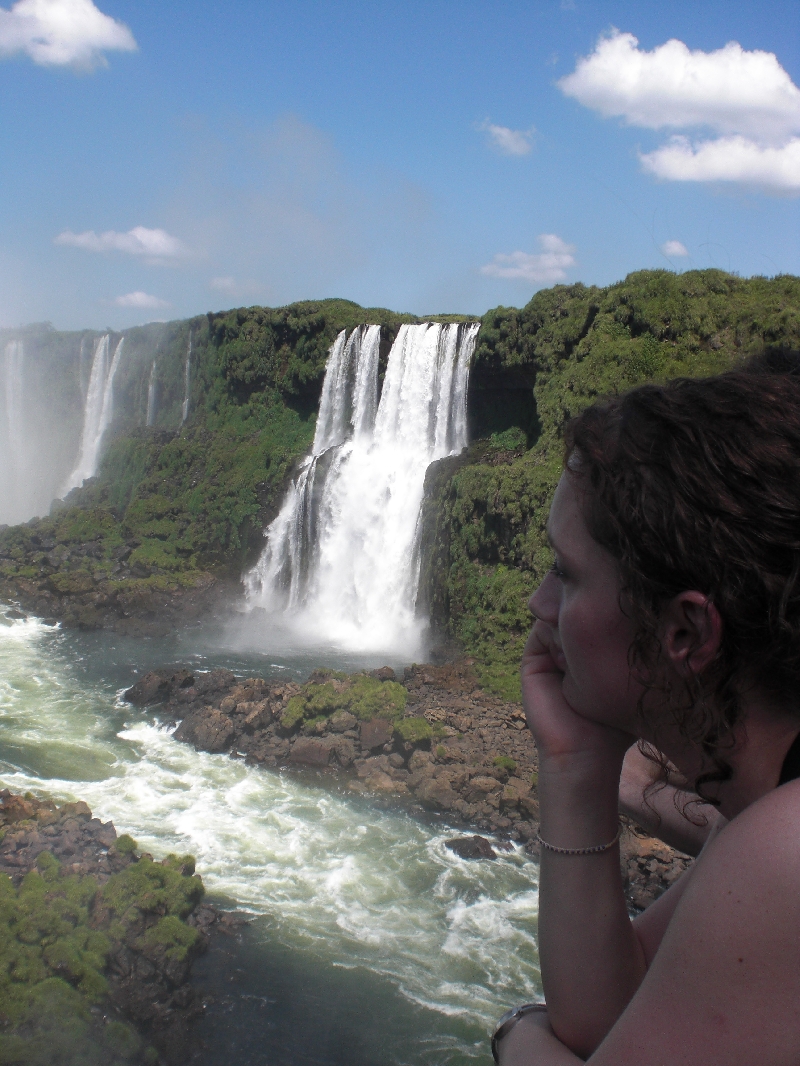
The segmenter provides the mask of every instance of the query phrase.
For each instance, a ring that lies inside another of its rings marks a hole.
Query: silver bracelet
[[[528,1003],[511,1009],[502,1015],[498,1021],[491,1038],[491,1049],[495,1063],[499,1063],[498,1045],[525,1014],[535,1011],[543,1013],[547,1009],[545,1004],[534,1004]]]
[[[555,853],[570,856],[578,856],[596,854],[604,852],[612,848],[620,839],[622,826],[620,825],[615,836],[609,843],[583,848],[561,848],[549,843],[543,839],[538,831],[536,835],[539,843],[545,848]]]

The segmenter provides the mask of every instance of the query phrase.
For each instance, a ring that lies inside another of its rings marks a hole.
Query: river
[[[149,666],[176,661],[202,670],[221,665],[246,676],[305,678],[315,665],[349,669],[379,664],[343,656],[242,655],[215,643],[212,632],[191,629],[167,640],[132,640],[108,632],[82,633],[0,615],[0,786],[65,800],[84,799],[100,819],[109,820],[158,858],[171,851],[193,853],[211,900],[244,910],[252,919],[239,942],[224,937],[195,970],[210,1002],[200,1028],[200,1066],[284,1066],[460,1066],[491,1062],[487,1038],[494,1020],[509,1006],[541,995],[536,939],[537,865],[520,849],[492,861],[462,861],[444,846],[454,832],[443,820],[416,818],[381,801],[365,799],[317,775],[250,768],[226,755],[203,754],[173,740],[167,723],[122,701],[121,694]]]

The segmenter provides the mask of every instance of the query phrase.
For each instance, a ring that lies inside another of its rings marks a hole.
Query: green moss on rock
[[[339,711],[347,711],[363,722],[377,717],[395,720],[401,718],[405,709],[407,693],[404,687],[396,682],[379,680],[364,674],[345,675],[335,674],[331,671],[317,671],[317,676],[302,687],[301,692],[290,699],[281,718],[281,727],[286,730],[293,730],[301,724],[311,729]]]

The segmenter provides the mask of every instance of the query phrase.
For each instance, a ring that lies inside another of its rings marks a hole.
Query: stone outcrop
[[[234,927],[237,919],[201,902],[203,889],[190,856],[155,862],[147,853],[139,854],[131,837],[118,837],[113,824],[95,819],[85,802],[57,804],[0,791],[0,879],[5,874],[19,893],[31,888],[30,875],[44,877],[43,891],[53,893],[56,904],[52,907],[43,897],[48,917],[43,957],[53,971],[85,992],[88,974],[93,980],[96,1006],[88,1041],[116,1064],[115,1044],[103,1042],[116,1025],[116,1044],[124,1044],[119,1056],[126,1062],[179,1066],[191,1056],[191,1025],[203,1010],[200,995],[189,979],[193,961],[206,948],[210,933]],[[104,938],[104,961],[95,975],[98,959],[94,955],[91,970],[82,969],[76,947],[82,937],[99,935]],[[53,942],[53,914],[71,915],[71,923],[62,930],[63,944]],[[37,925],[26,895],[19,896],[20,918],[29,927]],[[13,897],[4,896],[3,920],[10,922],[12,952],[15,927]],[[21,936],[28,952],[37,950],[29,928]],[[73,903],[77,899],[87,900],[83,926]],[[62,894],[71,901],[73,909],[57,909]],[[0,1002],[0,1029],[9,1025]]]
[[[363,675],[336,675],[332,671],[316,670],[307,685],[257,678],[239,679],[226,669],[192,674],[171,666],[147,674],[126,693],[127,700],[140,705],[159,705],[160,718],[178,723],[174,737],[206,752],[223,752],[266,768],[289,767],[345,776],[350,790],[394,799],[397,803],[438,813],[451,824],[469,826],[524,845],[533,854],[538,854],[537,754],[521,706],[488,694],[479,687],[470,659],[444,665],[416,665],[407,669],[402,683],[404,702],[397,699],[398,684],[390,667],[375,671],[369,676],[381,686],[391,687],[391,702],[367,719],[362,704],[352,706],[362,717],[334,703],[345,701],[354,676],[363,690]],[[625,820],[622,839],[622,866],[632,909],[643,909],[688,866],[690,861]]]

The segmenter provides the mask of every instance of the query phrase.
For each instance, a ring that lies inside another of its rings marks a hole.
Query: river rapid
[[[223,906],[239,908],[252,918],[239,941],[223,937],[195,969],[209,1002],[201,1028],[200,1066],[273,1066],[277,1064],[333,1066],[460,1066],[491,1061],[487,1038],[494,1021],[509,1006],[541,996],[536,937],[538,867],[519,849],[493,861],[462,861],[444,846],[455,833],[442,820],[422,819],[351,793],[327,777],[252,768],[225,755],[203,754],[175,741],[156,715],[122,702],[120,694],[151,666],[177,661],[201,670],[223,665],[241,675],[304,679],[315,665],[350,670],[384,664],[329,653],[327,660],[289,653],[245,656],[215,644],[211,635],[196,630],[153,641],[125,639],[109,632],[81,633],[0,615],[0,787],[67,800],[84,799],[101,820],[109,819],[157,858],[171,851],[194,854],[210,898]]]

